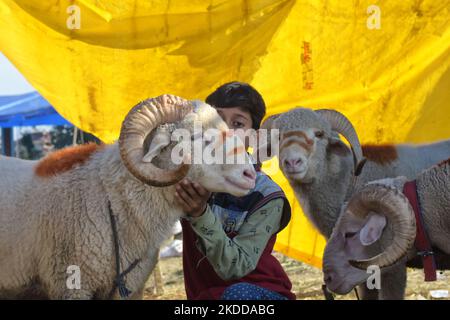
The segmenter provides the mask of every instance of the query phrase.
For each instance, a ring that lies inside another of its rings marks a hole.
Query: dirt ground
[[[297,299],[306,300],[324,300],[321,289],[322,279],[322,274],[320,270],[298,261],[287,257],[279,253],[273,253],[282,264],[285,270],[289,276],[293,285],[293,290],[297,296]],[[166,299],[170,300],[177,299],[186,299],[184,287],[182,268],[182,259],[178,257],[166,259],[159,261],[163,285],[161,293],[156,291],[154,274],[150,276],[143,299],[154,300],[159,300]],[[427,283],[423,281],[424,275],[422,270],[418,270],[408,269],[408,282],[406,294],[406,299],[411,300],[435,299],[430,294],[430,290],[446,290],[450,291],[450,273],[448,272],[439,274],[438,281]],[[343,296],[336,296],[336,300],[353,300],[357,298],[354,293]]]

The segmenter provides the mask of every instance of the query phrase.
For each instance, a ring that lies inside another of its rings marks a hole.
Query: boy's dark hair
[[[239,107],[248,112],[251,116],[253,126],[253,129],[259,129],[260,124],[266,113],[266,107],[263,99],[259,92],[247,83],[234,81],[222,85],[218,88],[206,98],[206,103],[214,107],[220,108],[235,107]]]

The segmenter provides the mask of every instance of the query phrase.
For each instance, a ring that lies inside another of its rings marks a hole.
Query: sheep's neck
[[[310,183],[293,183],[292,186],[305,214],[323,236],[329,238],[340,214],[341,208],[344,202],[350,195],[352,188],[351,169],[341,172],[341,175],[330,174],[326,175],[321,179],[315,179]]]
[[[180,215],[179,210],[174,208],[174,203],[166,200],[166,197],[171,198],[169,195],[173,195],[174,192],[173,187],[166,187],[164,188],[152,188],[151,192],[144,190],[141,191],[139,197],[132,199],[128,199],[127,203],[128,207],[128,214],[121,224],[121,229],[125,237],[128,237],[130,250],[135,250],[139,245],[144,252],[154,249],[158,249],[162,243],[170,234],[170,230]]]
[[[181,214],[181,209],[174,208],[173,195],[174,193],[173,186],[161,188],[147,186],[133,177],[121,162],[116,150],[112,149],[108,158],[109,166],[101,166],[101,175],[104,187],[109,197],[113,202],[111,205],[117,224],[120,245],[122,249],[124,258],[130,262],[138,258],[142,258],[148,256],[149,252],[157,250],[162,243],[170,233],[170,230]],[[115,174],[111,175],[111,166],[114,173]],[[107,167],[109,170],[102,169]]]

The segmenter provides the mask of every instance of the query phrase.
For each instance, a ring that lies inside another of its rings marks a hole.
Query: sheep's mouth
[[[331,285],[327,284],[327,289],[331,292],[335,294],[341,295],[345,295],[351,292],[356,286],[345,286],[345,280],[335,285],[329,286]]]
[[[249,179],[248,182],[243,181],[239,181],[230,177],[225,177],[226,182],[239,189],[246,192],[254,188],[255,187],[255,183],[253,180],[251,183]]]
[[[293,170],[285,169],[285,173],[289,178],[296,179],[302,179],[306,174],[307,169],[301,170]]]
[[[342,295],[345,294],[341,289],[342,289],[341,286],[342,282],[341,284],[333,286],[330,286],[328,283],[326,287],[327,289],[330,293]]]
[[[295,175],[298,174],[302,174],[306,172],[306,169],[300,170],[285,169],[286,173],[289,174]]]

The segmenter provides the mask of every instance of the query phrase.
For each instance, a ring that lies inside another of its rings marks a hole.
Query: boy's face
[[[226,122],[230,129],[242,129],[245,131],[252,128],[252,124],[253,125],[250,113],[241,109],[240,107],[231,107],[227,108],[215,108],[224,121]]]
[[[242,141],[245,143],[245,147],[248,148],[248,142],[244,135],[239,134],[253,128],[253,124],[250,113],[241,109],[242,108],[238,107],[216,108],[218,113],[221,117],[227,124],[230,129],[236,130],[241,129],[237,132]]]

